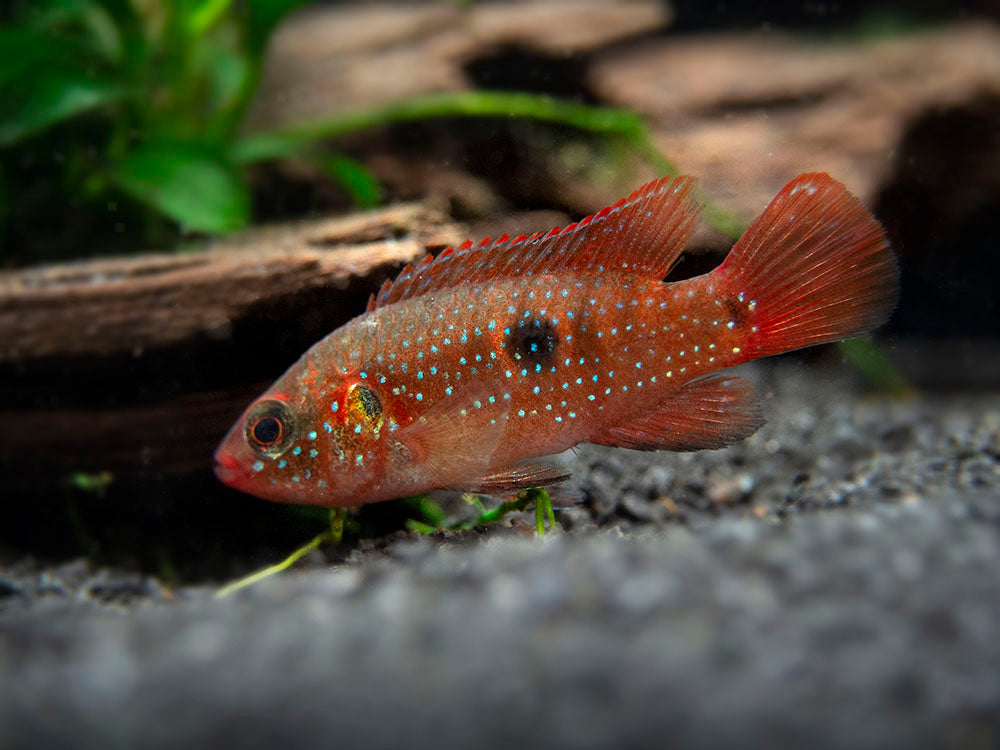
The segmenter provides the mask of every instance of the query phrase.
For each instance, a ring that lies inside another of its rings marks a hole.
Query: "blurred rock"
[[[893,159],[910,122],[925,112],[961,103],[988,92],[1000,95],[1000,30],[988,23],[969,22],[874,40],[844,42],[766,32],[713,34],[655,39],[593,61],[589,85],[602,102],[630,108],[645,116],[653,129],[658,146],[687,173],[702,177],[707,193],[748,222],[756,216],[789,178],[804,171],[828,171],[871,206],[897,167]]]
[[[284,23],[272,39],[260,92],[249,119],[249,129],[257,130],[291,124],[302,120],[361,110],[413,96],[470,88],[465,66],[482,56],[507,45],[517,45],[554,58],[583,54],[613,42],[667,26],[671,16],[668,4],[654,0],[559,0],[552,2],[475,3],[468,6],[454,3],[372,3],[309,7]]]

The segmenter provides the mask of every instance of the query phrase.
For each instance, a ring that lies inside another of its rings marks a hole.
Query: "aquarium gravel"
[[[323,558],[219,601],[208,587],[167,588],[148,577],[76,563],[53,567],[22,560],[0,572],[0,747],[216,746],[297,748],[323,744],[347,747],[507,747],[528,737],[547,747],[811,746],[815,748],[992,747],[1000,740],[1000,468],[1000,398],[989,394],[889,400],[861,392],[850,379],[822,379],[800,367],[781,366],[751,373],[768,398],[769,425],[748,441],[725,451],[669,456],[584,448],[574,456],[585,504],[558,512],[563,531],[533,539],[528,522],[482,531],[431,535],[403,534],[361,545],[331,568]]]

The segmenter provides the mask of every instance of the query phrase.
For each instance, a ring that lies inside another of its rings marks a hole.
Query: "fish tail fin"
[[[788,183],[741,237],[716,273],[727,290],[728,303],[737,322],[746,322],[747,341],[742,355],[748,359],[861,335],[883,324],[894,308],[898,292],[898,268],[881,224],[843,185],[823,172],[800,175]]]

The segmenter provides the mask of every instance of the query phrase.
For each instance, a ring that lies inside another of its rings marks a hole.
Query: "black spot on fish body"
[[[520,320],[511,327],[511,332],[507,335],[506,346],[511,357],[520,362],[531,364],[544,364],[555,357],[559,342],[559,336],[555,326],[550,320],[542,318],[529,318]]]
[[[734,325],[730,327],[737,327],[741,326],[746,322],[747,310],[747,305],[736,299],[727,297],[723,301],[729,314],[728,321]]]

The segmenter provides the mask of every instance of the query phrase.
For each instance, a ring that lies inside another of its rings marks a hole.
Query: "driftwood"
[[[197,253],[152,255],[57,265],[0,274],[0,421],[7,426],[0,435],[0,463],[11,487],[23,480],[35,487],[65,480],[70,472],[110,472],[120,478],[154,471],[158,476],[209,469],[213,446],[252,397],[315,340],[363,310],[367,296],[404,264],[465,237],[458,227],[427,206],[410,204],[345,217],[254,230]]]
[[[294,226],[266,227],[225,241],[202,253],[156,254],[52,266],[0,274],[0,364],[48,358],[135,352],[172,346],[200,335],[223,340],[230,334],[233,323],[246,315],[251,308],[316,290],[330,289],[333,297],[361,279],[371,287],[404,264],[417,260],[430,248],[453,244],[462,238],[455,225],[446,223],[442,215],[424,206],[397,205],[381,211],[302,223]]]

